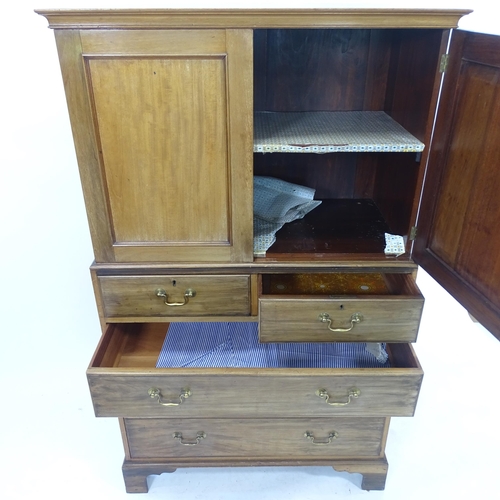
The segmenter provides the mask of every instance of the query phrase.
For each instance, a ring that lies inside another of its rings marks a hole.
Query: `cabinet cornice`
[[[215,9],[205,10],[193,9],[173,10],[167,9],[155,10],[127,9],[118,10],[36,10],[37,13],[47,18],[50,28],[63,29],[113,29],[140,28],[144,29],[169,28],[321,28],[329,27],[336,28],[455,28],[462,16],[469,14],[472,10],[460,9],[289,9]]]

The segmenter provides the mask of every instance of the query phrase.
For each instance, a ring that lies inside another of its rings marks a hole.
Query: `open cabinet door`
[[[414,260],[424,268],[489,330],[500,340],[500,37],[474,33],[457,31],[453,34],[448,68],[446,72],[422,199],[418,225],[418,234],[413,251]]]

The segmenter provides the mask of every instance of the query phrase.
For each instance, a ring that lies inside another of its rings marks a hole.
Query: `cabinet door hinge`
[[[409,237],[410,241],[414,241],[416,239],[417,233],[417,227],[415,226],[414,225],[411,229]]]
[[[449,58],[449,54],[442,54],[440,64],[440,70],[439,68],[440,73],[444,73],[446,72],[448,68]]]

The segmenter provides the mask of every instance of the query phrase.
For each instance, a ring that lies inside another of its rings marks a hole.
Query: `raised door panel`
[[[88,30],[71,40],[77,45],[72,60],[62,60],[63,71],[80,76],[79,84],[66,87],[73,123],[86,118],[92,132],[75,138],[87,203],[97,261],[139,262],[148,261],[250,261],[252,257],[252,215],[251,179],[252,123],[251,32],[244,30],[105,31]],[[85,93],[87,100],[75,107],[72,97],[75,92]],[[61,54],[67,35],[59,33]]]
[[[224,57],[210,59],[92,59],[88,61],[88,71],[96,114],[107,189],[116,244],[140,244],[144,242],[199,243],[230,244],[229,220],[227,146],[227,123]]]
[[[500,39],[495,36],[458,31],[454,33],[450,51],[450,61],[445,80],[419,220],[419,232],[414,251],[415,260],[427,270],[481,322],[496,335],[500,337],[500,234],[497,227],[500,216],[500,198],[498,194],[500,186],[500,150],[498,146],[500,134]]]

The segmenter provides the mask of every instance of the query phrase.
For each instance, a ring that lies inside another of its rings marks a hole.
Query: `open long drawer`
[[[110,324],[102,338],[87,373],[96,416],[176,418],[223,418],[357,416],[412,416],[415,409],[423,373],[412,347],[408,344],[388,344],[387,349],[391,364],[389,368],[156,368],[157,360],[168,330],[168,324]]]

